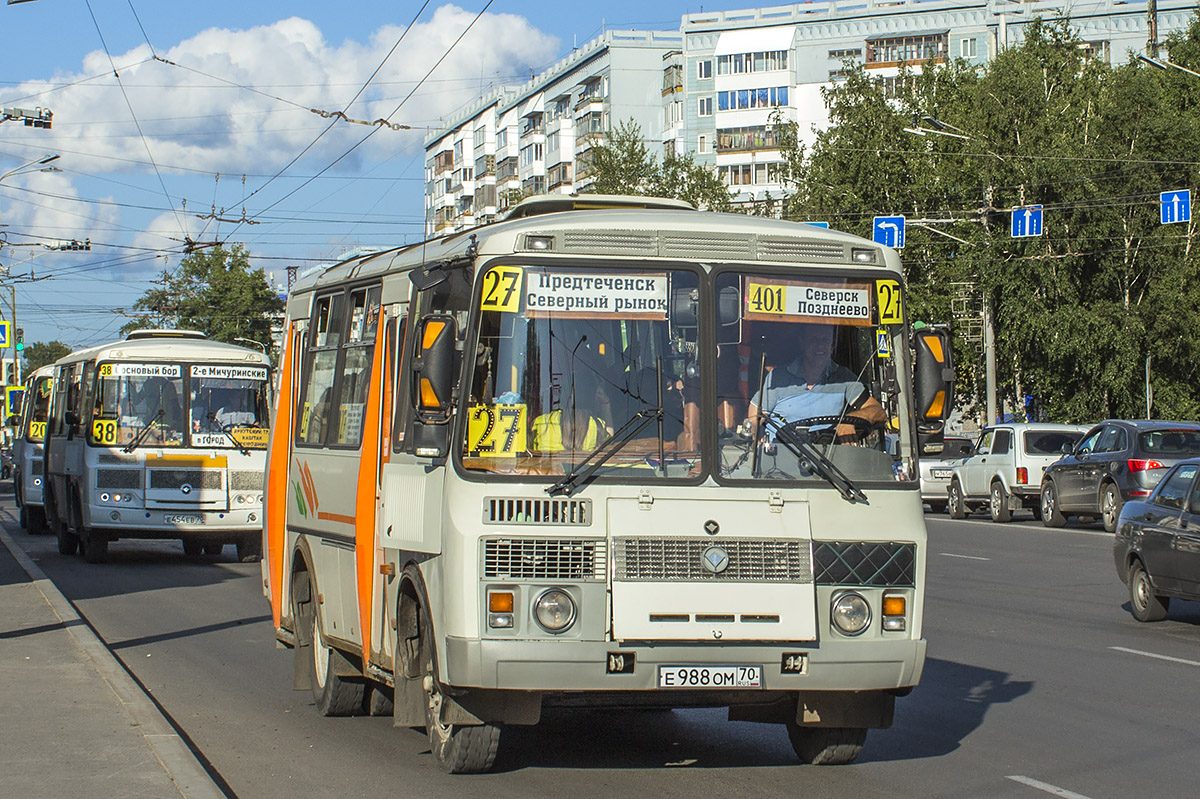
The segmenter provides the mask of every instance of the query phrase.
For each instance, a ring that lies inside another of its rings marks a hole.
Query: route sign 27
[[[1041,205],[1013,207],[1011,213],[1011,237],[1016,238],[1041,236],[1043,231],[1043,209]]]
[[[1186,222],[1190,222],[1190,189],[1162,192],[1160,196],[1160,224],[1168,224]]]
[[[897,249],[903,248],[905,236],[905,216],[880,216],[874,217],[873,226],[873,241],[877,243]]]

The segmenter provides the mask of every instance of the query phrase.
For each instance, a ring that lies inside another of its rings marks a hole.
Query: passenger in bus
[[[158,376],[146,379],[139,390],[135,388],[132,399],[136,414],[142,425],[148,425],[155,422],[161,427],[171,431],[181,431],[183,422],[183,412],[178,393],[172,381]]]
[[[787,327],[788,333],[794,326],[799,332],[798,355],[789,361],[780,356],[782,348],[793,345],[793,336],[776,335],[767,341],[767,362],[776,364],[764,381],[762,408],[783,423],[826,417],[856,417],[879,429],[886,421],[886,412],[854,373],[834,360],[835,326],[827,324],[800,324]],[[844,421],[837,424],[835,439],[836,443],[853,443],[863,438],[852,422]],[[750,402],[746,429],[753,432],[758,417],[760,399],[756,391]]]
[[[597,407],[607,403],[607,398],[591,373],[583,372],[568,377],[561,391],[562,406],[533,418],[530,450],[542,452],[558,452],[567,449],[575,451],[592,451],[612,433],[610,424],[598,415]]]

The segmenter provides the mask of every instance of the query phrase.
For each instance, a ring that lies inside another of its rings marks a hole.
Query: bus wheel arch
[[[365,679],[348,676],[344,661],[345,657],[325,642],[318,605],[320,594],[315,583],[314,572],[309,568],[310,558],[303,545],[298,548],[294,558],[291,582],[292,615],[296,645],[294,649],[294,689],[311,691],[317,711],[323,716],[344,716],[362,713],[365,687]]]

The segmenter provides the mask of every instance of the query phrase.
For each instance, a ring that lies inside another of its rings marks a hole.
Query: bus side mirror
[[[941,450],[944,445],[945,424],[953,408],[954,374],[950,334],[947,329],[927,327],[916,331],[914,336],[915,356],[914,375],[915,407],[917,426],[919,454],[933,454]]]
[[[416,455],[426,457],[445,457],[449,441],[449,421],[451,417],[456,335],[456,325],[453,317],[446,314],[433,314],[423,318],[418,325],[417,334],[418,350],[413,359],[411,369],[416,413],[413,434],[414,451]]]
[[[77,427],[80,423],[80,419],[76,413],[68,410],[64,414],[64,421],[68,426]]]

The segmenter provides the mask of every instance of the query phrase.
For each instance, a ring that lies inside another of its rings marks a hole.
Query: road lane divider
[[[1007,779],[1017,782],[1063,799],[1090,799],[1087,796],[1047,783],[1024,776],[1018,775],[1009,775]]]
[[[1200,661],[1191,660],[1170,656],[1139,650],[1116,646],[1110,646],[1110,650],[1122,652],[1186,665],[1200,667]]]

